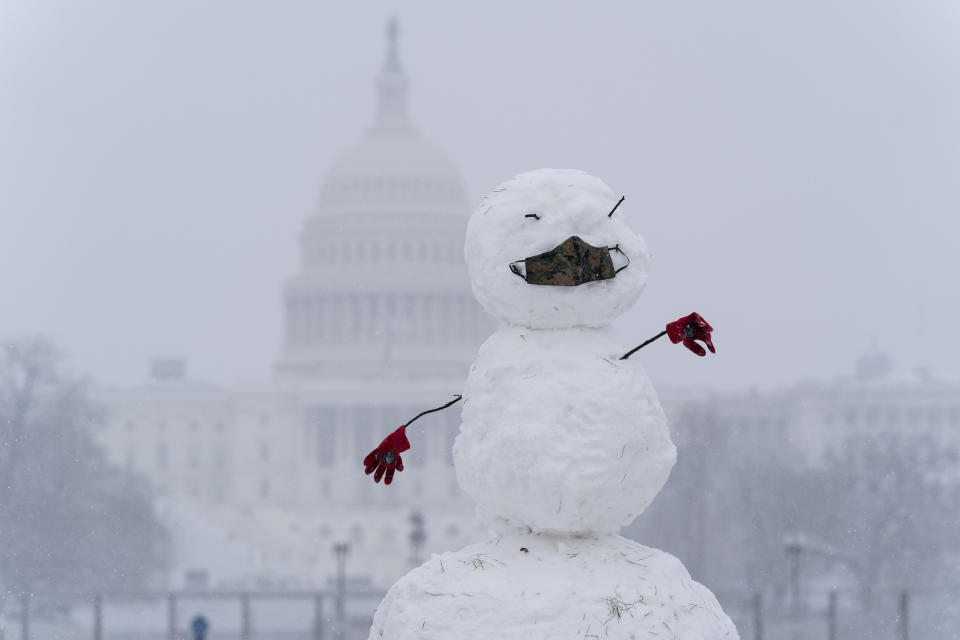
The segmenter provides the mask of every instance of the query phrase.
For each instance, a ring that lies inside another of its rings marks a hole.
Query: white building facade
[[[100,438],[112,461],[144,474],[156,488],[174,538],[176,562],[169,586],[182,586],[185,574],[204,575],[207,586],[322,586],[333,573],[333,544],[350,542],[349,573],[385,588],[408,568],[417,553],[409,541],[411,512],[422,512],[426,539],[420,553],[457,547],[477,539],[479,529],[470,499],[460,493],[452,468],[451,445],[459,425],[460,405],[422,419],[407,431],[413,448],[403,455],[405,469],[388,488],[363,473],[362,459],[388,434],[422,410],[444,404],[460,391],[478,347],[496,327],[472,297],[463,258],[463,237],[470,208],[458,169],[420,134],[407,114],[407,80],[398,59],[395,27],[391,26],[386,60],[377,81],[378,103],[374,122],[356,146],[340,156],[323,181],[316,206],[301,234],[299,270],[284,287],[285,335],[274,378],[260,385],[225,389],[190,381],[181,360],[155,361],[150,383],[142,388],[103,390],[99,397],[109,411]]]

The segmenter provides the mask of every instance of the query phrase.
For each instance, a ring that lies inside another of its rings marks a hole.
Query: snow
[[[692,579],[681,563],[669,554],[617,536],[587,538],[518,535],[496,538],[453,552],[436,555],[396,583],[378,609],[371,629],[370,640],[492,639],[505,640],[579,640],[597,638],[612,640],[649,638],[693,640],[738,639],[737,631],[710,591]]]
[[[465,253],[475,297],[503,326],[482,345],[464,389],[461,431],[452,447],[459,485],[477,502],[479,518],[499,537],[430,560],[395,583],[376,612],[370,640],[456,639],[679,638],[686,640],[738,639],[737,631],[708,589],[693,581],[681,563],[670,555],[614,535],[646,508],[664,485],[677,456],[663,411],[638,358],[618,360],[627,349],[614,341],[608,324],[635,303],[646,282],[650,262],[643,240],[626,225],[623,207],[608,218],[619,197],[601,181],[580,171],[544,169],[519,175],[488,194],[468,223]],[[572,286],[531,284],[511,271],[509,264],[549,251],[575,235],[594,247],[620,247],[630,264],[613,277]]]
[[[538,330],[508,326],[494,334],[482,346],[465,385],[462,429],[453,447],[458,483],[479,504],[478,514],[486,526],[501,533],[524,531],[580,535],[613,533],[633,520],[653,499],[664,484],[675,461],[676,451],[669,435],[666,419],[646,374],[636,359],[618,360],[627,349],[613,339],[610,328],[594,329]]]
[[[560,328],[578,326],[598,327],[607,325],[634,304],[646,285],[649,269],[649,258],[645,242],[626,225],[629,203],[624,201],[611,218],[607,216],[621,197],[600,180],[580,171],[543,169],[522,174],[503,184],[486,196],[469,222],[466,235],[465,254],[474,295],[489,313],[505,323],[536,328]],[[610,280],[589,282],[575,287],[530,285],[509,270],[508,264],[551,250],[568,238],[575,235],[596,247],[619,247],[629,259],[629,266]],[[539,215],[539,219],[524,217],[531,213]]]

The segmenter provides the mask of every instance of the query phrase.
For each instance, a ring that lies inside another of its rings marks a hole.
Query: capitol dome
[[[379,102],[374,123],[356,146],[342,154],[336,161],[323,182],[316,211],[317,215],[340,215],[355,209],[366,213],[372,210],[402,213],[413,208],[419,213],[438,211],[466,215],[468,207],[461,177],[456,167],[441,151],[422,137],[409,117],[406,98],[408,82],[399,62],[396,25],[391,21],[388,31],[389,40],[387,56],[377,84]]]
[[[339,215],[351,209],[367,211],[371,209],[400,213],[413,207],[420,211],[430,208],[464,214],[467,208],[465,194],[459,172],[442,152],[427,141],[412,127],[406,130],[386,132],[371,129],[358,145],[341,155],[325,179],[318,198],[317,215]]]
[[[470,208],[460,173],[447,156],[422,136],[410,118],[407,107],[408,82],[398,59],[396,24],[390,22],[386,60],[376,82],[378,102],[374,121],[355,146],[338,156],[322,182],[316,204],[301,234],[300,272],[285,285],[286,337],[278,371],[299,376],[422,377],[461,374],[493,325],[472,298],[463,257],[463,238]]]

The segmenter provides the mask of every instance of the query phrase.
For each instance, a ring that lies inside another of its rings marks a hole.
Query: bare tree
[[[626,530],[627,535],[678,554],[697,579],[722,592],[766,592],[782,603],[792,591],[818,580],[845,581],[861,590],[863,605],[869,607],[877,590],[936,587],[955,581],[956,568],[950,559],[960,556],[960,487],[957,480],[958,451],[926,434],[877,431],[850,437],[815,460],[808,459],[778,431],[741,434],[709,412],[682,415],[681,453],[671,478],[651,508]],[[788,552],[792,543],[797,553],[792,565]]]
[[[58,352],[42,339],[8,342],[0,351],[0,592],[21,593],[47,589],[121,589],[145,584],[163,566],[168,540],[155,515],[146,482],[108,464],[91,435],[101,413],[89,400],[83,381],[63,373]]]
[[[691,405],[678,418],[678,461],[662,493],[647,512],[641,515],[625,532],[628,536],[674,553],[684,562],[694,577],[721,592],[750,593],[760,591],[783,591],[786,578],[785,537],[796,530],[812,497],[800,489],[804,472],[801,455],[776,437],[750,437],[738,432],[735,425],[724,421],[707,407]]]
[[[812,495],[829,496],[829,503],[804,515],[808,529],[829,543],[830,551],[856,573],[865,603],[869,604],[875,588],[934,587],[951,578],[948,558],[960,551],[956,536],[960,523],[960,491],[951,475],[957,464],[957,450],[938,443],[928,434],[902,434],[878,432],[866,437],[850,438],[843,446],[828,452],[822,464],[811,474],[805,491]]]

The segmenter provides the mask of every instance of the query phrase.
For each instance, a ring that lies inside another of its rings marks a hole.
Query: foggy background
[[[960,514],[960,369],[952,330],[960,310],[960,180],[960,6],[953,2],[657,3],[365,3],[355,6],[299,2],[48,2],[0,0],[0,340],[0,611],[0,640],[26,629],[25,612],[54,631],[34,638],[99,638],[88,592],[128,595],[152,588],[151,600],[108,604],[108,626],[150,619],[152,637],[184,637],[192,605],[171,616],[167,594],[181,589],[328,589],[335,570],[357,589],[382,588],[363,573],[386,557],[404,569],[423,552],[460,547],[459,537],[471,539],[472,502],[457,491],[447,459],[459,412],[445,414],[389,494],[360,474],[356,463],[387,427],[436,390],[425,384],[413,397],[332,408],[329,380],[282,397],[300,403],[287,414],[271,381],[283,347],[284,280],[301,271],[299,239],[329,168],[372,123],[388,18],[397,16],[412,121],[461,171],[473,207],[486,192],[518,172],[543,167],[584,169],[627,196],[624,209],[654,254],[647,293],[615,326],[626,350],[694,310],[712,323],[718,354],[700,359],[662,341],[639,354],[662,398],[681,454],[663,494],[624,534],[674,553],[716,594],[745,637],[800,638],[860,638],[954,637],[960,621],[960,548],[954,540]],[[227,601],[205,607],[221,637],[251,637],[250,627],[290,619],[288,612]],[[377,590],[339,613],[330,629],[364,638]],[[299,610],[301,631],[256,638],[319,638],[333,618],[328,604]],[[374,400],[395,380],[344,376],[346,395],[369,383]],[[289,503],[304,491],[282,485],[286,474],[302,474],[311,502]],[[234,582],[204,571],[218,562],[248,572]],[[392,547],[371,548],[383,520],[391,521]],[[158,355],[169,377],[148,382],[148,362]],[[335,548],[350,541],[349,568]],[[342,266],[324,275],[353,277]],[[381,320],[362,316],[365,331]]]
[[[369,123],[373,106],[372,72],[381,64],[384,20],[393,13],[400,19],[403,63],[411,78],[411,113],[423,131],[461,167],[472,201],[517,172],[543,166],[583,168],[625,194],[634,226],[645,236],[655,258],[649,287],[635,309],[616,324],[625,344],[638,343],[678,316],[697,309],[715,326],[718,357],[697,363],[660,347],[642,355],[655,384],[726,388],[769,387],[845,374],[874,340],[904,370],[923,365],[954,381],[960,373],[948,329],[960,310],[955,240],[960,227],[960,123],[960,8],[953,2],[657,3],[364,3],[362,7],[301,2],[43,2],[2,0],[0,15],[0,335],[48,334],[78,366],[105,384],[143,379],[149,356],[188,355],[193,376],[222,382],[268,375],[281,343],[280,283],[295,270],[296,240],[326,169]]]

